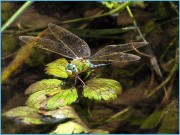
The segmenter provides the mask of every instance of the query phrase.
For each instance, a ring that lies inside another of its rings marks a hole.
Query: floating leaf
[[[82,124],[78,123],[74,121],[71,121],[64,123],[57,126],[57,127],[53,132],[52,130],[51,134],[75,134],[84,133],[88,133],[89,131],[89,129],[85,126]]]
[[[116,81],[111,79],[97,78],[90,80],[86,82],[86,85],[84,89],[83,90],[83,94],[84,96],[89,98],[90,99],[99,100],[103,100],[107,101],[116,99],[118,94],[121,94],[122,92],[122,88],[119,82]]]
[[[16,119],[16,121],[19,121],[25,124],[42,124],[45,122],[42,122],[40,118],[41,118],[39,114],[37,113],[37,109],[33,108],[30,108],[26,106],[22,106],[20,107],[14,108],[4,113],[3,112],[3,116],[6,116],[7,117]]]
[[[72,107],[68,106],[63,106],[65,107],[61,107],[58,109],[50,111],[44,110],[39,110],[38,113],[46,117],[43,117],[43,121],[51,123],[55,123],[63,121],[69,119],[77,119],[77,115]]]
[[[68,105],[74,102],[75,102],[78,97],[78,95],[75,87],[73,87],[64,89],[63,88],[59,89],[59,92],[50,98],[49,99],[47,103],[47,109],[52,110],[57,108],[60,107]]]
[[[44,79],[42,80],[37,82],[31,85],[26,89],[25,94],[29,94],[33,93],[37,91],[46,90],[51,90],[51,89],[59,87],[59,85],[60,85],[62,81],[57,79]]]
[[[49,93],[57,93],[60,91],[56,88],[53,89],[43,90],[35,92],[36,93],[31,94],[26,102],[26,105],[32,107],[39,109],[40,108],[46,109],[47,102],[49,98],[47,95],[49,95]]]
[[[68,75],[66,71],[65,72],[65,67],[68,63],[68,61],[66,59],[62,58],[60,59],[58,59],[53,62],[46,65],[48,67],[45,68],[46,74],[52,75],[57,77],[66,78],[68,77]]]
[[[76,101],[77,97],[78,97],[76,89],[73,87],[68,88],[66,85],[61,86],[61,82],[63,81],[56,79],[47,79],[43,80],[31,85],[26,91],[26,94],[28,94],[32,93],[29,97],[27,101],[26,100],[26,105],[32,107],[37,108],[50,109],[48,110],[56,109],[56,108],[68,105],[75,101]]]

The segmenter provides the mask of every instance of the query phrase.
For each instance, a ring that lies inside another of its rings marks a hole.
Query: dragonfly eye
[[[73,65],[72,70],[73,72],[77,70],[78,69],[74,66]]]
[[[77,72],[78,71],[76,66],[72,64],[67,64],[65,68],[66,72],[70,75],[75,75]]]

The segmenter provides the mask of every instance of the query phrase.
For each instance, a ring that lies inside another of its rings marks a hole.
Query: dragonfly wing
[[[90,50],[88,45],[85,41],[81,39],[77,36],[65,29],[54,24],[50,23],[49,25],[48,23],[48,26],[50,30],[58,40],[66,45],[76,56],[80,57],[85,58],[90,56]]]
[[[68,48],[67,47],[64,43],[58,42],[48,39],[41,38],[30,36],[20,36],[19,39],[28,44],[32,44],[36,47],[46,50],[59,54],[65,57],[73,59],[73,58],[77,58],[76,57],[70,49]]]
[[[118,53],[114,53],[105,55],[101,55],[97,56],[99,55],[92,55],[94,56],[90,57],[90,61],[98,61],[111,62],[116,61],[125,62],[136,61],[140,59],[140,57],[136,55],[126,53],[120,52],[116,52]]]
[[[148,43],[142,42],[134,42],[125,44],[113,45],[109,45],[105,47],[100,50],[95,54],[94,55],[93,57],[100,56],[104,55],[109,54],[120,52],[126,52],[132,50],[133,50],[133,45],[135,48],[139,48],[142,47],[146,45],[148,45]]]

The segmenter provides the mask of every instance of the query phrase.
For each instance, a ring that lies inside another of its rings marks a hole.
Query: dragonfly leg
[[[76,75],[75,80],[73,86],[74,87],[76,83],[77,76]]]
[[[131,40],[132,47],[137,53],[143,56],[147,57],[152,58],[152,56],[139,51],[134,45],[134,44]]]
[[[61,87],[66,86],[66,87],[69,86],[74,87],[76,83],[76,79],[77,79],[76,77],[73,85],[69,82],[68,83],[68,78],[67,78],[61,82],[59,86]]]
[[[76,78],[82,82],[83,86],[84,89],[85,85],[85,84],[83,80],[77,75]]]
[[[67,77],[66,79],[62,81],[59,85],[61,87],[65,85],[68,85],[67,81],[68,79]]]
[[[67,78],[61,82],[60,85],[60,86],[64,85],[67,79]]]

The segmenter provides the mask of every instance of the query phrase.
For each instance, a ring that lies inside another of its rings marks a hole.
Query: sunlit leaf
[[[62,81],[57,79],[44,79],[42,80],[37,82],[31,85],[26,89],[25,94],[29,94],[33,93],[37,91],[45,90],[49,90],[59,87],[59,85],[60,85]]]
[[[74,121],[70,121],[65,123],[64,123],[57,126],[57,127],[53,132],[52,130],[51,134],[75,134],[84,133],[88,133],[89,131],[89,130],[86,126],[81,124]]]
[[[105,130],[98,129],[94,129],[90,131],[89,134],[109,134],[109,132]]]
[[[46,65],[47,67],[45,69],[46,72],[44,73],[58,77],[65,78],[69,77],[68,76],[66,70],[65,72],[65,67],[68,63],[68,61],[66,59],[62,58],[60,59],[58,59],[53,62],[50,63]]]
[[[33,84],[27,88],[26,92],[25,92],[26,94],[31,94],[26,102],[26,105],[30,106],[30,107],[34,107],[34,108],[45,108],[46,109],[46,104],[47,104],[47,101],[50,95],[52,96],[52,95],[54,95],[59,92],[59,88],[62,81],[57,79],[44,79],[44,80],[39,81]],[[32,92],[33,94],[31,94]]]
[[[31,107],[38,108],[48,109],[50,110],[55,109],[59,107],[65,106],[71,104],[71,103],[76,101],[77,97],[78,97],[76,89],[73,87],[66,86],[61,85],[62,80],[52,79],[46,79],[44,80],[43,80],[31,85],[26,91],[26,94],[28,94],[32,93],[29,97],[27,101],[26,100],[26,105]]]
[[[56,88],[52,89],[38,91],[30,95],[26,102],[26,105],[32,107],[39,109],[40,108],[47,109],[46,104],[47,106],[47,102],[49,98],[50,97],[46,95],[49,95],[51,93],[57,93],[60,91]]]
[[[44,123],[40,120],[40,116],[37,112],[37,109],[33,108],[30,108],[26,106],[22,106],[20,107],[14,108],[4,113],[3,112],[3,116],[5,116],[9,118],[14,118],[15,120],[25,124],[42,124]]]
[[[178,108],[174,107],[166,113],[162,121],[161,127],[159,128],[158,133],[162,134],[166,133],[164,134],[174,134],[178,133],[178,120],[179,122],[178,113]]]
[[[74,102],[75,102],[78,97],[77,91],[75,87],[71,87],[69,88],[65,88],[65,89],[63,88],[59,89],[59,92],[50,98],[49,99],[47,103],[47,108],[50,110],[56,109],[56,108],[68,105]]]
[[[120,3],[114,1],[112,2],[108,1],[105,1],[101,2],[103,5],[110,9],[113,9],[118,7],[119,5],[120,7]]]
[[[100,78],[96,78],[91,80],[90,80],[86,82],[86,85],[84,89],[83,90],[83,95],[88,98],[90,99],[99,100],[97,101],[101,100],[110,101],[116,99],[118,95],[122,93],[122,88],[119,82],[116,81],[111,79]]]

